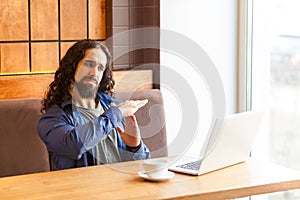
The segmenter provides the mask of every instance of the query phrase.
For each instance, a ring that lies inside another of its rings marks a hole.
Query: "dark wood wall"
[[[120,33],[120,32],[132,30],[138,28],[155,27],[160,28],[160,0],[107,0],[107,25],[106,29],[107,33],[107,37]],[[113,42],[112,52],[125,51],[129,52],[114,61],[114,70],[130,70],[139,69],[152,71],[153,87],[155,88],[159,88],[160,76],[159,63],[160,63],[159,40],[159,31],[150,37],[145,37],[146,34],[141,33],[140,35],[133,33],[123,40],[118,40]],[[141,48],[137,50],[133,50],[135,46],[143,47],[146,42],[149,42],[157,44],[157,48]]]

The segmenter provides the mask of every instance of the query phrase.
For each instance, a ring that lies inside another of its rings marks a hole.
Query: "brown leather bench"
[[[35,98],[24,98],[22,99],[0,100],[0,177],[16,175],[49,171],[50,169],[48,153],[45,145],[38,136],[37,129],[37,122],[41,115],[40,111],[41,103],[41,99]],[[136,112],[136,118],[141,128],[141,132],[143,140],[150,150],[152,157],[156,157],[167,156],[167,140],[162,95],[160,90],[154,89],[149,90],[144,90],[133,92],[116,92],[114,97],[121,100],[132,99],[143,99],[147,98],[150,102],[145,106]]]

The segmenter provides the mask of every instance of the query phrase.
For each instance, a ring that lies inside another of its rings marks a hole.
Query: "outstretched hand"
[[[138,146],[140,143],[141,137],[139,128],[137,122],[136,117],[133,115],[130,116],[125,118],[126,121],[125,126],[125,130],[124,130],[119,126],[117,126],[117,129],[120,134],[122,139],[125,144],[129,146],[134,147]]]
[[[134,115],[134,114],[138,109],[142,107],[146,104],[148,103],[148,99],[143,99],[145,100],[128,100],[116,106],[120,109],[120,110],[123,116],[124,117],[128,117]]]

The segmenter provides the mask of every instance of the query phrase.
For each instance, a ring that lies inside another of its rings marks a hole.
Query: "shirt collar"
[[[95,98],[99,99],[99,101],[104,108],[105,110],[109,108],[110,107],[110,103],[113,102],[117,103],[117,104],[121,102],[116,101],[110,96],[104,93],[100,92],[98,94],[97,92],[97,97]],[[61,107],[63,108],[69,105],[73,105],[72,100],[73,99],[69,98],[67,99],[66,100],[62,102]]]

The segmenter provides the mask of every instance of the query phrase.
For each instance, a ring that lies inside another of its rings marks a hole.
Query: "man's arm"
[[[78,119],[74,119],[72,115],[66,112],[59,107],[55,106],[49,110],[42,116],[38,123],[38,131],[41,138],[47,146],[48,151],[53,152],[59,155],[65,156],[74,159],[80,159],[82,154],[92,148],[102,140],[105,139],[112,129],[119,125],[121,123],[122,117],[120,110],[116,107],[113,107],[104,112],[102,115],[86,123],[82,120]]]

